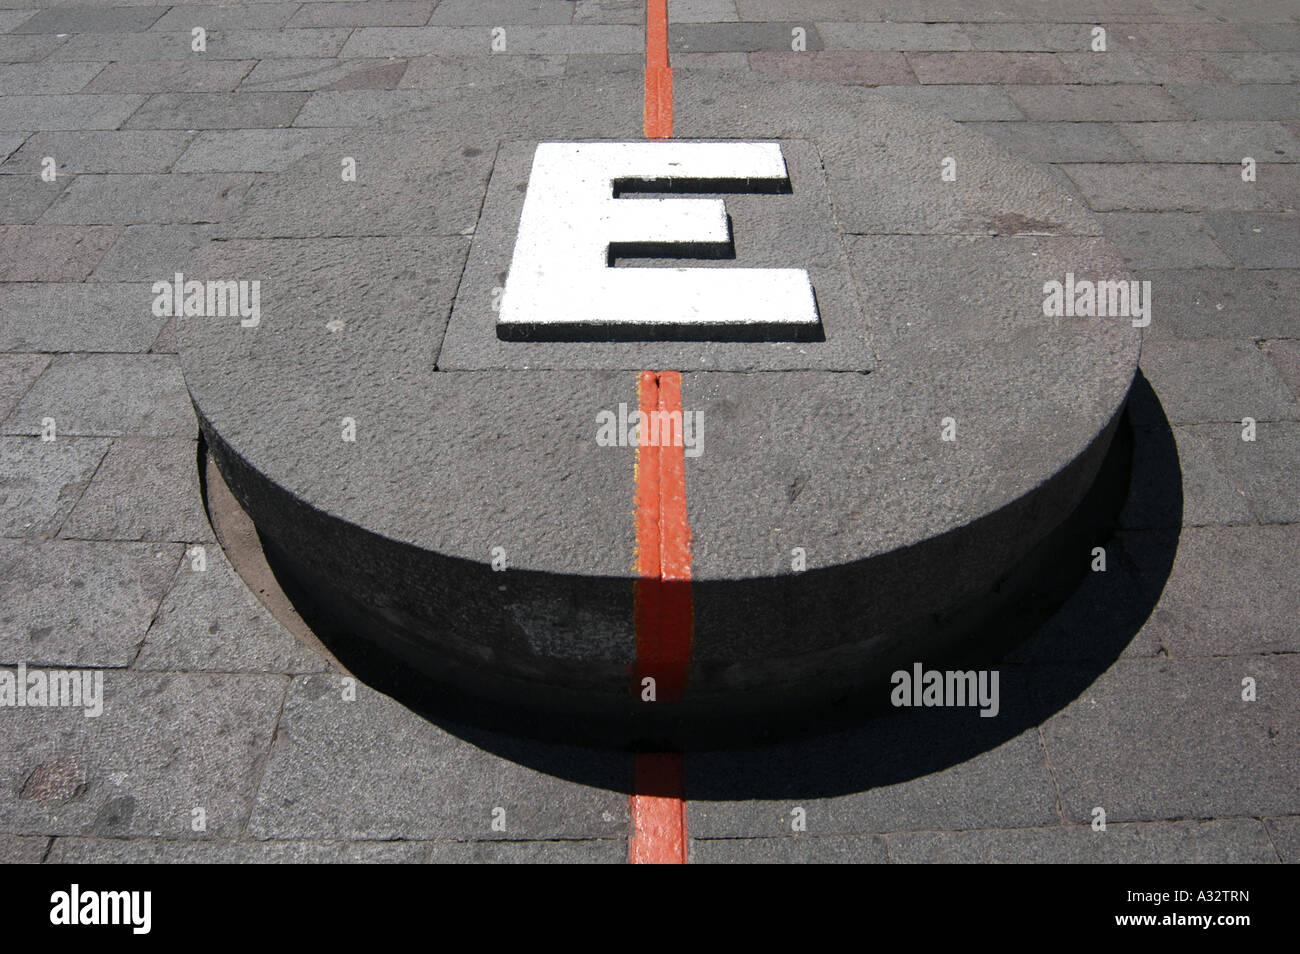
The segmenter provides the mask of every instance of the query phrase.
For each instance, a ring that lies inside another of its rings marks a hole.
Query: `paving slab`
[[[1155,610],[1154,623],[1162,629],[1162,641],[1172,657],[1217,656],[1247,656],[1278,653],[1295,653],[1300,639],[1294,624],[1300,605],[1300,596],[1292,584],[1291,569],[1300,553],[1300,528],[1294,526],[1188,527],[1181,533],[1175,562]]]
[[[1284,50],[1291,51],[1300,50],[1300,25],[1295,24],[1277,23],[1255,24],[1243,24],[1238,28],[1250,38],[1259,48],[1269,50]]]
[[[285,129],[212,130],[197,133],[173,165],[175,172],[259,172],[280,170],[305,157],[321,150],[335,138],[335,133],[328,131],[289,128]],[[137,229],[128,229],[123,241],[127,241],[137,234]]]
[[[197,569],[192,554],[182,560],[170,590],[162,603],[132,666],[136,670],[298,673],[320,672],[330,667],[326,660],[286,631],[235,572],[220,547],[203,542],[203,570]],[[211,541],[209,533],[196,540]]]
[[[438,0],[378,0],[361,4],[322,2],[286,5],[298,7],[286,25],[293,28],[392,26],[425,26],[428,22]]]
[[[1132,529],[1176,528],[1180,526],[1201,526],[1215,524],[1255,524],[1254,515],[1245,497],[1214,452],[1211,443],[1199,427],[1178,426],[1171,429],[1176,445],[1181,476],[1181,499],[1171,495],[1154,463],[1146,470],[1150,479],[1136,479],[1130,490],[1130,500],[1119,518],[1121,527]],[[1146,466],[1143,456],[1153,452],[1152,442],[1138,439],[1134,452],[1139,458],[1135,471]]]
[[[780,74],[791,78],[873,86],[886,85],[904,85],[916,82],[916,78],[903,55],[895,52],[826,51],[796,53],[788,52],[756,52],[748,54],[748,64],[754,71]]]
[[[87,718],[77,709],[29,708],[6,713],[11,742],[0,754],[0,803],[8,823],[25,832],[108,838],[230,839],[243,833],[288,681],[284,676],[107,672],[103,680],[104,710],[98,718]],[[194,832],[195,810],[202,808],[205,831]]]
[[[643,55],[633,54],[620,54],[594,53],[592,54],[573,54],[558,58],[564,60],[563,67],[559,72],[568,75],[580,75],[603,78],[611,73],[622,72],[645,72],[645,60]],[[747,68],[748,64],[745,54],[718,54],[693,54],[697,56],[738,56],[745,61],[740,68]],[[680,68],[678,63],[674,63],[674,70]]]
[[[39,864],[44,860],[51,839],[42,836],[32,836],[0,834],[0,863],[9,864]]]
[[[587,864],[623,864],[627,862],[628,850],[626,842],[620,839],[581,840],[572,839],[559,841],[492,841],[436,842],[432,845],[429,860],[432,864],[515,864],[538,863]]]
[[[44,94],[75,93],[79,91],[106,67],[104,63],[81,63],[60,65],[49,63],[21,63],[0,66],[0,82],[8,95],[27,94]],[[90,92],[129,92],[129,90],[86,90]]]
[[[960,19],[1067,22],[1088,24],[1102,22],[1126,23],[1131,22],[1148,22],[1172,17],[1157,4],[1163,0],[1156,0],[1125,3],[1120,0],[1087,0],[1078,4],[1066,2],[1040,3],[1033,0],[1016,0],[1009,4],[1001,4],[992,12],[985,13],[987,5],[969,0],[950,0],[940,4],[940,9],[951,9],[953,16]],[[905,0],[899,5],[890,5],[917,17],[924,13],[926,6],[925,0]],[[975,15],[963,16],[967,11],[973,11]]]
[[[1153,85],[1114,85],[1006,86],[1009,96],[1026,117],[1031,120],[1088,122],[1105,121],[1149,121],[1190,119],[1192,114],[1162,87]]]
[[[627,796],[617,791],[629,770],[626,755],[556,747],[546,750],[545,761],[582,763],[607,782],[609,788],[588,787],[527,768],[451,734],[359,683],[354,701],[343,701],[344,687],[336,674],[296,677],[291,684],[249,828],[255,838],[431,839],[455,836],[502,840],[617,837],[627,829]],[[493,808],[504,808],[505,832],[493,832]]]
[[[0,133],[0,157],[7,157],[13,153],[29,138],[29,134],[23,132],[11,133]],[[0,166],[0,171],[3,171],[3,166]]]
[[[30,388],[51,360],[47,354],[14,354],[2,353],[0,357],[0,422],[10,413]]]
[[[1178,818],[1195,819],[1283,814],[1294,808],[1295,712],[1290,687],[1300,665],[1294,655],[1120,661],[1089,685],[1074,702],[1047,720],[1041,728],[1067,823],[1090,824],[1094,807],[1104,808],[1108,823]],[[1258,701],[1242,701],[1243,678],[1256,679]],[[1234,784],[1243,776],[1252,780],[1248,786]]]
[[[55,158],[57,175],[89,173],[167,173],[193,136],[189,132],[173,131],[102,131],[98,132],[39,132],[29,137],[0,167],[0,173],[35,174],[41,170],[43,159],[48,156]]]
[[[1284,124],[1260,121],[1199,120],[1192,122],[1159,122],[1117,123],[1114,128],[1135,146],[1142,158],[1152,162],[1205,162],[1240,163],[1243,157],[1253,157],[1259,163],[1300,162],[1300,141]]]
[[[39,282],[0,284],[0,349],[8,351],[55,352],[144,352],[149,350],[165,319],[153,316],[150,309],[153,297],[148,286],[139,284]]]
[[[119,235],[120,228],[105,226],[72,226],[21,225],[17,226],[0,226],[0,282],[40,281],[75,282],[84,281]]]
[[[1224,19],[1229,13],[1243,23],[1285,23],[1295,22],[1295,10],[1283,0],[1247,0],[1241,4],[1233,4],[1228,0],[1210,0],[1204,5],[1196,4],[1197,12],[1201,12],[1201,16],[1212,16],[1217,19]]]
[[[52,864],[329,864],[411,864],[424,862],[430,853],[430,844],[422,842],[385,841],[231,841],[210,839],[198,840],[147,838],[105,838],[62,836],[55,839],[47,860]]]
[[[36,438],[4,437],[0,439],[1,476],[3,493],[0,497],[0,533],[7,537],[30,536],[54,536],[88,485],[108,449],[108,440],[67,438],[46,442]],[[25,372],[31,374],[49,360],[40,355],[41,362],[27,360]]]
[[[218,222],[225,218],[251,184],[253,177],[246,175],[200,174],[157,175],[149,174],[82,174],[41,217],[42,225],[93,225],[110,224],[133,225],[148,223],[200,224]]]
[[[202,56],[204,60],[258,60],[269,57],[335,56],[351,33],[349,28],[332,29],[252,30],[235,29],[209,32],[205,51],[200,54],[191,50],[192,37],[189,29],[179,32],[153,32],[70,37],[50,53],[52,59],[63,61],[155,62]]]
[[[1180,338],[1260,338],[1285,337],[1294,333],[1300,312],[1300,271],[1288,269],[1246,269],[1198,268],[1189,269],[1147,270],[1143,274],[1153,282],[1153,297],[1160,305],[1161,317]]]
[[[802,5],[807,15],[818,19],[854,21],[878,21],[887,19],[884,15],[888,4],[881,0],[863,0],[859,2],[852,0],[810,0]],[[738,13],[742,20],[758,21],[775,19],[787,15],[789,5],[781,0],[735,0]],[[910,19],[905,17],[897,17],[901,20]]]
[[[1168,52],[1253,50],[1258,47],[1257,30],[1248,26],[1224,22],[1212,23],[1125,23],[1110,30],[1109,39],[1122,49],[1151,50]]]
[[[452,26],[406,27],[365,27],[354,30],[339,55],[349,57],[419,56],[429,54],[491,54],[492,27],[485,25],[476,27]],[[629,25],[515,26],[498,23],[505,31],[505,49],[493,55],[500,56],[579,53],[644,53],[643,28]]]
[[[986,864],[1093,864],[1104,863],[1139,864],[1254,864],[1278,861],[1267,831],[1259,820],[1244,818],[1209,821],[1125,823],[1109,825],[1104,832],[1093,831],[1091,825],[1074,825],[1050,828],[987,831],[894,833],[888,837],[890,860],[895,863]]]
[[[893,20],[903,22],[989,22],[1046,20],[1073,22],[1087,22],[1159,19],[1152,4],[1147,2],[1120,3],[1116,0],[1090,0],[1084,3],[1046,5],[1032,0],[1014,0],[991,6],[978,0],[813,0],[808,3],[809,14],[831,19]],[[786,0],[737,0],[741,15],[747,18],[772,17],[787,5]]]
[[[1159,395],[1169,420],[1175,423],[1238,422],[1249,416],[1261,421],[1296,420],[1300,415],[1300,408],[1281,377],[1262,351],[1250,341],[1218,339],[1200,339],[1193,341],[1171,340],[1147,342],[1142,355],[1143,372]]]
[[[47,182],[36,176],[0,176],[0,223],[16,225],[23,224],[33,224],[70,184],[71,178],[57,179],[53,182]]]
[[[1300,189],[1300,171],[1285,165],[1269,168],[1261,181],[1243,182],[1241,164],[1125,163],[1064,163],[1061,167],[1079,187],[1095,211],[1191,211],[1214,210],[1252,211],[1284,211],[1293,205],[1285,196]]]
[[[50,35],[0,35],[0,62],[6,63],[29,62],[41,60],[67,42],[67,38]]]
[[[565,71],[566,55],[522,55],[488,58],[482,56],[464,55],[429,54],[411,58],[399,84],[400,88],[431,89],[497,83],[519,76],[557,76]],[[566,59],[589,59],[593,56],[603,57],[608,54],[590,54],[582,57],[575,55]]]
[[[932,52],[928,53],[908,53],[907,61],[922,84],[1058,84],[1071,82],[1073,74],[1055,53],[965,52]]]
[[[146,30],[165,13],[164,6],[142,6],[112,7],[79,6],[59,7],[40,11],[9,31],[14,34],[74,34],[129,33]]]
[[[574,3],[573,24],[618,24],[641,25],[645,24],[645,8],[641,0],[578,0]]]
[[[1300,52],[1289,51],[1285,52],[1236,52],[1215,54],[1213,58],[1215,64],[1235,82],[1245,84],[1294,84],[1300,82]]]
[[[1231,256],[1233,263],[1245,268],[1300,268],[1300,214],[1293,212],[1270,214],[1220,211],[1206,213],[1204,217],[1206,223],[1213,232],[1216,242]]]
[[[1293,422],[1257,424],[1256,441],[1250,442],[1241,440],[1241,425],[1228,426],[1211,434],[1217,451],[1262,523],[1293,523],[1300,519],[1300,495],[1294,463],[1300,448],[1300,426]]]
[[[145,97],[139,95],[72,94],[68,95],[16,95],[0,98],[0,130],[67,130],[116,129],[144,103]]]
[[[1286,0],[1245,0],[1237,4],[1229,0],[1206,0],[1192,4],[1162,0],[1162,8],[1170,18],[1184,19],[1197,22],[1211,20],[1220,22],[1230,18],[1239,24],[1254,23],[1274,23],[1283,24],[1293,22],[1295,18],[1294,10]]]
[[[175,336],[176,318],[167,319],[150,349],[151,353],[164,354],[176,354]]]
[[[674,71],[703,70],[728,71],[732,70],[743,71],[750,68],[750,57],[757,55],[738,52],[713,52],[711,53],[682,53],[674,55],[673,64]],[[570,60],[577,59],[571,56]]]
[[[564,0],[440,0],[430,19],[429,24],[454,26],[469,25],[507,26],[525,24],[569,24],[573,14],[573,4]]]
[[[0,180],[0,222],[6,225],[32,225],[69,184],[70,179],[53,182],[47,182],[32,175],[4,175]]]
[[[1013,717],[1011,707],[1025,703],[1019,684],[1005,667],[1002,671],[1002,716],[983,720],[974,712],[931,709],[876,720],[865,728],[798,744],[739,752],[689,754],[685,760],[688,822],[693,838],[772,838],[790,833],[793,806],[805,807],[808,836],[877,833],[916,828],[965,828],[980,824],[1012,827],[1057,824],[1054,788],[1035,729],[1002,741],[1003,728],[989,725]],[[921,738],[927,739],[922,757],[915,746]],[[840,786],[852,793],[836,793]],[[963,740],[948,739],[951,732]]]
[[[232,30],[275,30],[285,26],[301,5],[293,2],[263,2],[244,4],[237,3],[225,4],[187,4],[172,6],[150,28],[156,31],[190,32],[195,26],[201,26],[210,33]],[[307,25],[333,26],[327,23]]]
[[[402,88],[391,90],[330,90],[311,93],[306,104],[295,120],[294,125],[300,127],[359,127],[368,126],[403,117],[418,115],[432,105],[455,93],[449,89]]]
[[[1075,82],[1086,84],[1143,84],[1226,85],[1232,82],[1231,77],[1217,66],[1213,53],[1155,53],[1148,51],[1113,50],[1104,53],[1084,52],[1072,52],[1059,54],[1062,67]]]
[[[202,504],[196,471],[197,442],[181,439],[121,438],[115,440],[90,484],[60,531],[60,537],[71,539],[145,541],[210,541],[214,539]]]
[[[1293,395],[1300,399],[1300,342],[1293,340],[1273,340],[1265,343],[1264,348],[1266,353],[1290,388]]]
[[[8,10],[0,11],[0,33],[6,33],[22,23],[23,21],[32,17],[39,11],[31,9],[29,10]]]
[[[816,27],[826,50],[875,51],[958,51],[972,49],[972,41],[968,30],[957,24],[935,23],[844,22],[836,21],[829,22],[818,19]]]
[[[1284,817],[1265,819],[1264,823],[1272,839],[1274,845],[1282,862],[1292,864],[1300,862],[1300,816],[1293,815]]]
[[[113,63],[104,68],[85,88],[86,93],[210,93],[232,91],[255,65],[254,60],[222,60],[204,61],[199,59],[179,60],[167,61]],[[191,115],[182,105],[172,102],[170,106],[183,116]],[[146,118],[157,118],[157,106],[145,111]],[[91,64],[63,64],[67,66],[82,66]]]
[[[52,540],[0,540],[0,562],[6,567],[0,590],[4,597],[0,617],[0,661],[9,666],[25,663],[30,667],[124,667],[132,660],[171,581],[183,547],[163,544],[111,543]],[[65,713],[65,719],[83,720],[82,712]],[[22,715],[16,710],[6,713],[7,722]],[[6,786],[7,793],[18,791]]]
[[[748,53],[759,51],[795,51],[795,43],[802,43],[803,51],[811,52],[824,49],[824,45],[815,25],[810,22],[674,23],[670,21],[668,27],[668,49],[670,56],[674,53],[735,51]]]
[[[261,61],[242,82],[240,91],[302,91],[356,89],[393,89],[398,87],[407,67],[407,59],[384,58],[380,59],[278,59]]]
[[[999,88],[976,85],[950,85],[929,87],[917,85],[876,86],[874,92],[888,101],[921,108],[957,121],[1017,121],[1025,118],[1006,91]]]
[[[667,5],[668,21],[684,23],[693,22],[722,22],[735,21],[739,19],[734,0],[668,0]]]
[[[1117,124],[1103,123],[1019,122],[984,122],[964,123],[967,127],[995,140],[1015,154],[1042,163],[1087,162],[1112,163],[1136,159],[1138,154],[1133,145],[1117,131]]]
[[[1220,120],[1283,120],[1300,118],[1300,89],[1293,85],[1234,85],[1230,86],[1170,85],[1167,90],[1179,103],[1197,119]],[[1190,117],[1161,115],[1146,118],[1179,119]],[[1141,121],[1143,116],[1121,117]]]
[[[41,430],[41,418],[54,417],[59,435],[180,437],[193,438],[197,432],[194,413],[175,357],[163,355],[69,354],[58,356],[3,424],[8,433],[37,435]]]
[[[168,128],[173,129],[236,129],[266,127],[283,127],[291,125],[308,98],[304,92],[239,92],[235,93],[162,93],[151,97],[127,122],[126,127],[134,129]]]
[[[1233,264],[1199,215],[1171,212],[1149,213],[1110,212],[1099,215],[1106,235],[1120,250],[1129,264],[1137,269],[1179,269],[1205,267],[1227,268]]]
[[[1091,44],[1091,27],[1072,24],[1033,23],[972,23],[961,25],[961,30],[974,50],[1029,52],[1059,52],[1088,50]]]
[[[213,226],[165,225],[138,225],[114,230],[116,237],[87,280],[93,282],[140,282],[171,281],[178,270],[183,273],[193,264],[201,249],[213,240]]]

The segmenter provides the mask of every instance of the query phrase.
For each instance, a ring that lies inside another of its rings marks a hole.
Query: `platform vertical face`
[[[645,333],[707,335],[712,329],[725,336],[806,339],[818,333],[820,319],[808,272],[800,268],[614,268],[613,259],[619,255],[674,258],[724,257],[732,251],[731,227],[724,200],[713,198],[646,198],[636,192],[709,191],[756,193],[790,191],[790,181],[780,143],[728,142],[638,142],[634,143],[539,143],[534,155],[525,201],[497,322],[499,338],[620,339]]]

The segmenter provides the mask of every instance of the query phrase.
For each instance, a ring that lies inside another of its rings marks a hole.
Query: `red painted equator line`
[[[682,756],[677,753],[641,753],[636,756],[634,772],[634,791],[630,806],[633,831],[629,847],[629,864],[684,864],[687,860],[685,807],[683,784]]]
[[[684,694],[689,664],[693,627],[693,609],[691,593],[691,533],[686,509],[684,448],[680,442],[681,430],[672,431],[678,439],[663,443],[672,429],[671,421],[682,421],[681,374],[674,371],[656,373],[642,371],[639,382],[639,408],[642,414],[642,429],[660,438],[660,446],[643,444],[637,448],[637,579],[634,585],[634,613],[636,640],[636,692],[642,692],[644,678],[654,679],[655,702],[674,702]],[[653,414],[661,424],[652,430],[649,423]]]
[[[662,556],[659,527],[660,493],[660,447],[639,444],[636,451],[636,570],[638,577],[634,584],[634,624],[636,643],[635,691],[640,693],[642,677],[659,675],[646,670],[657,668]],[[638,379],[638,407],[644,422],[646,415],[658,409],[659,397],[658,375],[651,371],[643,371]]]
[[[662,442],[670,430],[659,429],[659,444],[638,444],[636,480],[637,529],[637,579],[634,584],[634,613],[636,640],[635,691],[642,694],[642,679],[654,679],[655,701],[642,703],[652,705],[681,699],[686,686],[693,629],[693,607],[690,587],[691,535],[686,511],[684,446],[677,441]],[[629,863],[686,863],[686,817],[682,755],[675,753],[640,753],[636,757],[629,811],[633,829],[629,849]],[[658,413],[661,424],[682,419],[681,373],[644,371],[638,381],[642,433],[651,434],[650,416]]]
[[[691,596],[691,534],[686,510],[684,449],[680,442],[638,446],[636,477],[637,536],[637,579],[634,585],[634,612],[636,639],[635,692],[642,693],[642,679],[648,676],[655,680],[656,703],[680,699],[685,689],[693,630],[693,608]],[[687,859],[687,833],[683,762],[680,753],[638,753],[635,760],[629,808],[632,830],[629,842],[630,864],[684,864]],[[647,138],[668,139],[673,134],[673,89],[667,51],[667,0],[647,0],[644,131]],[[644,428],[657,411],[661,421],[682,420],[681,374],[674,371],[643,371],[638,380],[638,404]]]
[[[644,131],[647,138],[671,138],[673,134],[673,96],[672,71],[669,65],[667,47],[667,0],[647,0],[646,15],[646,63],[645,86]]]

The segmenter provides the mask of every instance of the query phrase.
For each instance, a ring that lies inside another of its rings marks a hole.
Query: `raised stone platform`
[[[969,657],[995,641],[1041,577],[1090,559],[1066,527],[1103,468],[1137,364],[1140,334],[1128,317],[1045,316],[1045,284],[1130,278],[1087,211],[1051,175],[953,123],[879,100],[870,91],[736,77],[724,93],[684,76],[675,93],[677,139],[780,142],[791,180],[789,194],[727,195],[735,258],[705,261],[640,260],[632,266],[806,268],[825,332],[819,341],[515,341],[496,334],[494,304],[507,275],[534,148],[539,142],[640,141],[641,76],[624,73],[589,83],[553,79],[497,88],[501,111],[449,91],[443,104],[384,132],[360,131],[285,171],[263,175],[187,279],[260,281],[260,322],[205,316],[178,322],[184,372],[212,455],[285,579],[328,644],[357,673],[437,711],[584,740],[689,745],[733,740],[805,713],[883,704],[893,669]],[[683,409],[704,421],[699,453],[686,455],[686,501],[692,536],[693,652],[683,699],[644,704],[635,688],[636,449],[597,442],[598,414],[637,407],[638,371],[681,370]],[[356,160],[356,182],[341,177],[345,157]],[[942,179],[945,158],[955,160],[956,181]]]

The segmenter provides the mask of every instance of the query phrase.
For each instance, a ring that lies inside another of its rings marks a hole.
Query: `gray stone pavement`
[[[148,284],[187,266],[258,175],[305,157],[335,127],[366,127],[448,96],[480,96],[488,109],[496,79],[641,70],[643,4],[634,0],[443,0],[165,5],[117,0],[0,0],[0,667],[92,668],[103,673],[103,715],[53,708],[0,709],[0,861],[625,861],[631,757],[535,744],[435,725],[347,677],[275,619],[227,563],[200,508],[195,423],[165,320],[151,315]],[[878,95],[940,112],[1041,163],[1082,194],[1134,268],[1154,283],[1154,317],[1144,344],[1134,485],[1107,561],[1041,631],[1002,663],[1003,713],[893,717],[805,743],[685,758],[692,861],[1300,861],[1300,484],[1300,5],[1285,0],[669,0],[673,67],[715,77],[721,90],[735,70],[877,87]],[[289,195],[277,216],[326,222]],[[505,51],[490,53],[494,27],[504,28]],[[1091,49],[1095,26],[1106,29],[1106,52]],[[195,27],[206,29],[206,51],[191,50]],[[1255,159],[1256,181],[1242,181],[1243,158]],[[805,30],[806,50],[791,50],[793,29]],[[1242,440],[1244,417],[1256,421],[1255,440]],[[452,194],[449,222],[465,212]],[[48,155],[58,176],[40,177]]]

